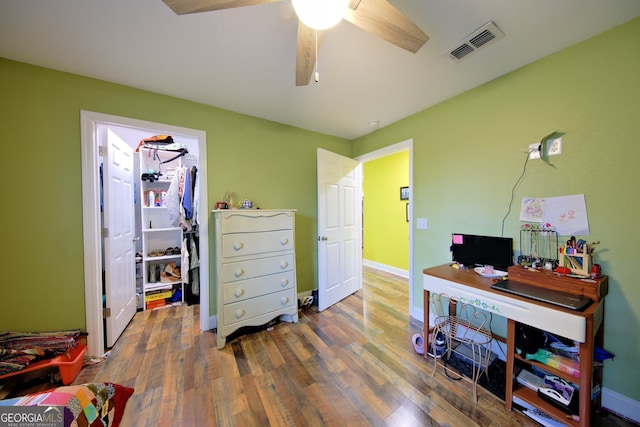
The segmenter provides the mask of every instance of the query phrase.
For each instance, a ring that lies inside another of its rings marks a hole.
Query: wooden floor
[[[136,389],[127,406],[122,426],[347,426],[533,426],[538,425],[519,413],[505,411],[504,402],[479,387],[479,404],[473,404],[470,383],[449,380],[440,370],[431,378],[432,361],[414,352],[410,336],[421,331],[421,324],[408,316],[408,293],[406,280],[365,267],[363,289],[322,313],[317,313],[313,308],[302,312],[298,324],[278,323],[272,329],[239,336],[229,341],[223,350],[217,350],[215,333],[198,331],[198,306],[183,306],[137,313],[105,362],[84,368],[74,382],[113,381]],[[610,416],[598,420],[596,425],[631,425],[617,422],[618,418]]]

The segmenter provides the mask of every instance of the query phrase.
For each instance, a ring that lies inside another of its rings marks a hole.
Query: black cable
[[[512,188],[511,194],[511,198],[509,203],[508,210],[502,220],[501,233],[501,237],[504,237],[504,224],[506,219],[510,213],[516,189],[523,179],[526,174],[526,169],[528,162],[530,153],[540,150],[538,149],[530,149],[526,154],[525,162],[524,163],[522,172],[520,176]]]
[[[454,370],[455,369],[457,372],[457,369],[452,367],[447,368],[447,360],[444,360],[444,367],[444,372],[447,377],[452,380],[457,381],[461,380],[463,377],[463,376],[458,370],[458,378],[456,378],[450,375],[449,372],[450,370]],[[443,359],[444,359],[444,355],[443,354]]]

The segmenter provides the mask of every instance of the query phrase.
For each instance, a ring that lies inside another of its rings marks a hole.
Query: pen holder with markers
[[[566,267],[570,269],[573,274],[584,276],[589,276],[592,269],[592,253],[579,252],[573,248],[564,246],[558,248],[559,266]]]

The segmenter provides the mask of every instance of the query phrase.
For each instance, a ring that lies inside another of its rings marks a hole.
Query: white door
[[[104,209],[103,223],[106,235],[104,239],[104,254],[106,306],[111,313],[106,319],[106,347],[112,347],[136,312],[135,265],[135,238],[133,149],[113,132],[107,128],[106,133],[106,141],[107,152],[103,159],[103,181]]]
[[[318,148],[317,157],[318,210],[318,269],[319,273],[318,308],[322,311],[361,288],[362,255],[361,234],[361,205],[358,201],[360,189],[359,162],[355,160]]]

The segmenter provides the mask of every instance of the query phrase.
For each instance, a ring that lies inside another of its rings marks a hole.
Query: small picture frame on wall
[[[409,200],[409,187],[407,186],[405,187],[400,187],[400,200]]]

